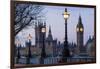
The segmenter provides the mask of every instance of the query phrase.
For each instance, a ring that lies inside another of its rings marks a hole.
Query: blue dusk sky
[[[67,28],[68,34],[68,41],[71,42],[75,42],[75,44],[77,39],[76,34],[76,26],[78,23],[79,16],[81,16],[83,25],[84,27],[84,44],[85,44],[89,37],[89,36],[93,36],[94,34],[94,8],[89,8],[75,7],[59,6],[44,6],[44,8],[42,12],[45,13],[45,18],[42,19],[46,19],[47,30],[46,37],[48,34],[49,26],[51,26],[52,35],[55,40],[57,37],[58,41],[59,41],[63,42],[64,40],[65,25],[63,15],[62,15],[66,7],[67,9],[70,14],[70,16],[67,21],[68,25],[67,23],[68,30]],[[26,29],[20,32],[17,36],[19,39],[20,37],[20,39],[24,46],[24,42],[28,39],[26,39],[29,33],[32,35],[32,44],[36,44],[34,43],[35,41],[35,35],[34,28],[30,27],[29,29]]]

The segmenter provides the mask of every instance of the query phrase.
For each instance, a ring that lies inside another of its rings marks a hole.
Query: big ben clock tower
[[[82,23],[81,16],[79,16],[79,20],[76,28],[77,36],[77,55],[79,55],[83,53],[84,53],[84,28]]]

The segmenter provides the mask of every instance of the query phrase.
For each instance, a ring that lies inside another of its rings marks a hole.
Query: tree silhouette
[[[39,5],[27,4],[16,4],[15,7],[15,18],[14,22],[15,30],[15,35],[14,33],[15,36],[22,30],[29,27],[30,25],[31,27],[34,23],[34,20],[39,20],[36,18],[40,18],[44,16],[43,15],[41,11],[44,9],[43,6]]]

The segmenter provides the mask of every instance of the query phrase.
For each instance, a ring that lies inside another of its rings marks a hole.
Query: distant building
[[[59,57],[62,56],[63,44],[63,42],[62,44],[59,40],[57,44],[57,45],[53,47],[54,53],[53,52],[54,56],[54,57],[59,56]]]
[[[46,55],[49,56],[54,56],[56,52],[55,49],[56,51],[55,47],[57,46],[57,39],[54,39],[52,35],[51,27],[49,25],[48,37],[47,35],[47,38],[45,34],[45,47]],[[36,22],[35,27],[35,44],[37,48],[38,46],[39,50],[40,51],[41,51],[41,50],[43,43],[42,45],[43,37],[40,35],[42,35],[41,28],[44,27],[45,27],[46,30],[46,23],[42,24],[44,23],[39,23],[37,24]],[[46,32],[44,33],[46,34]],[[42,52],[40,52],[40,53],[41,53]]]
[[[46,23],[38,22],[39,23],[35,23],[35,45],[40,48],[42,47],[43,43],[43,37],[42,34],[43,36],[42,28],[44,27],[46,30]],[[46,31],[45,34],[44,39],[46,39]]]
[[[49,25],[49,29],[47,37],[46,36],[46,31],[45,34],[45,38],[44,36],[45,40],[45,50],[46,54],[49,58],[49,56],[53,57],[51,56],[56,56],[61,55],[63,46],[62,45],[59,40],[59,42],[58,43],[56,38],[55,40],[52,35],[51,27]],[[39,24],[35,23],[35,45],[32,45],[31,48],[31,54],[33,55],[40,56],[41,54],[41,52],[43,44],[43,35],[42,37],[43,33],[41,31],[43,27],[46,29],[46,23],[43,23],[39,22],[37,23]],[[26,40],[25,45],[27,46],[20,48],[20,51],[21,55],[26,56],[27,56],[28,52],[28,43]]]
[[[46,45],[45,43],[46,47],[46,52],[48,56],[53,56],[54,54],[53,53],[55,52],[54,47],[58,46],[57,45],[57,39],[54,40],[52,35],[51,28],[50,26],[49,29],[48,35],[46,39],[46,43],[45,41]]]
[[[86,49],[88,56],[93,57],[95,57],[96,53],[96,50],[95,41],[94,37],[91,38],[90,36],[85,46],[88,47]]]
[[[83,27],[81,16],[79,16],[79,20],[77,26],[76,25],[77,37],[77,50],[76,51],[77,55],[83,55],[84,54],[86,50],[84,44],[84,25]]]
[[[70,54],[71,56],[75,56],[76,55],[77,47],[75,43],[69,43],[69,48]]]

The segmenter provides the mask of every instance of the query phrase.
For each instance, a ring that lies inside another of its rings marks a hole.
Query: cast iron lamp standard
[[[30,58],[32,57],[31,52],[31,47],[30,49],[31,45],[31,41],[32,37],[29,33],[28,40],[28,45],[27,43],[28,47],[28,53],[27,57],[26,64],[30,64]]]
[[[65,8],[65,12],[63,14],[65,21],[65,37],[64,46],[62,54],[62,62],[67,62],[67,58],[70,57],[70,53],[68,47],[67,32],[67,19],[68,19],[70,14],[67,12],[67,8]]]
[[[43,27],[41,30],[43,38],[42,42],[43,40],[43,44],[41,52],[40,60],[40,64],[44,64],[44,60],[46,56],[45,47],[45,36],[46,28]]]
[[[17,56],[16,63],[18,64],[19,63],[20,55],[20,42],[18,41],[16,42],[17,46]]]

